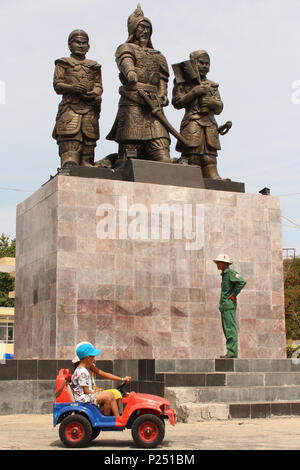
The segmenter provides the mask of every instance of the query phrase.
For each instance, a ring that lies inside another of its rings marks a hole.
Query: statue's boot
[[[202,168],[203,177],[206,178],[221,180],[222,179],[218,173],[216,164],[209,164],[211,165],[206,165],[203,167]]]
[[[75,166],[79,165],[80,155],[79,157],[79,152],[75,151],[68,151],[61,154],[61,168],[64,168],[70,166]]]
[[[172,163],[171,160],[170,156],[169,151],[163,150],[158,150],[160,151],[153,152],[153,153],[149,155],[149,159],[155,161],[166,163]]]
[[[232,181],[228,178],[221,178],[217,170],[217,165],[215,164],[210,164],[203,167],[202,166],[202,170],[203,178],[208,178],[216,180],[227,181]]]
[[[168,163],[171,163],[169,142],[167,138],[160,138],[159,139],[155,139],[148,144],[145,149],[140,149],[137,153],[137,158],[146,158],[153,161]]]
[[[94,155],[84,155],[82,156],[81,157],[81,166],[94,167]]]

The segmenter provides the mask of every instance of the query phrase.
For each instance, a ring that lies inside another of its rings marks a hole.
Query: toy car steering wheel
[[[118,392],[119,390],[120,392],[121,393],[123,397],[127,394],[126,393],[123,389],[127,384],[128,383],[127,381],[123,381],[117,388]]]

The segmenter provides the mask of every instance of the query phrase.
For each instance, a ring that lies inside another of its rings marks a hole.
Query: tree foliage
[[[0,238],[0,258],[5,257],[15,257],[16,239],[12,239],[8,236],[6,236],[3,232]]]
[[[9,299],[9,292],[14,290],[14,284],[15,286],[14,278],[7,273],[0,273],[0,307],[14,307],[14,299]],[[16,240],[9,237],[3,233],[0,237],[0,258],[5,257],[15,257]]]
[[[291,313],[286,315],[286,338],[295,340],[300,339],[300,257],[298,256],[295,261],[296,263],[296,277],[295,281],[296,287],[294,291],[294,269],[292,265],[289,270],[284,269],[285,275],[285,279],[288,281],[285,285],[285,303],[286,311],[294,312],[294,297],[296,291],[296,313]]]

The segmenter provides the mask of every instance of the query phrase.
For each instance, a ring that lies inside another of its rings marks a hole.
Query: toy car
[[[120,417],[110,416],[105,416],[99,407],[90,403],[82,403],[74,401],[73,392],[70,384],[71,380],[71,374],[69,369],[61,369],[56,380],[56,400],[53,406],[53,423],[54,427],[60,423],[59,436],[64,445],[68,447],[82,447],[86,446],[99,435],[100,431],[122,431],[125,429],[131,429],[132,436],[135,443],[138,447],[149,448],[155,447],[163,441],[165,434],[165,419],[168,419],[173,427],[176,423],[176,417],[173,409],[170,409],[170,402],[162,397],[132,391],[128,393],[123,390],[127,382],[124,382],[117,388],[122,394],[123,411]]]

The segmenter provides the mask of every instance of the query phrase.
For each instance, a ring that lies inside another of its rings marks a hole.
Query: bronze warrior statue
[[[181,133],[188,145],[184,145],[180,142],[177,143],[176,150],[181,151],[181,163],[201,166],[204,178],[222,179],[219,175],[217,169],[217,151],[221,149],[218,133],[225,134],[231,126],[231,122],[227,122],[224,126],[218,127],[214,115],[218,115],[222,112],[223,106],[218,88],[218,84],[207,79],[206,76],[210,68],[210,58],[206,51],[200,50],[190,54],[190,60],[182,63],[173,65],[173,69],[175,74],[175,80],[172,99],[173,106],[177,109],[185,108],[185,114],[181,124],[180,134]]]
[[[101,106],[101,98],[103,90],[102,86],[101,69],[101,65],[95,61],[87,59],[85,57],[90,47],[88,34],[81,30],[75,30],[69,35],[68,44],[71,53],[70,57],[65,58],[61,58],[55,61],[54,85],[55,93],[63,95],[62,100],[59,106],[55,127],[53,133],[53,138],[57,140],[62,168],[71,165],[93,166],[94,162],[94,154],[96,143],[99,138],[99,118]]]
[[[164,56],[158,51],[154,49],[151,41],[152,25],[149,19],[145,18],[139,3],[137,8],[128,19],[128,40],[117,48],[116,55],[116,62],[120,72],[119,76],[122,86],[118,89],[121,96],[117,115],[113,126],[106,139],[113,140],[119,143],[119,159],[126,159],[132,150],[138,158],[167,162],[171,162],[169,153],[170,139],[168,131],[158,115],[164,117],[162,107],[168,106],[167,90],[169,75],[168,65]]]

